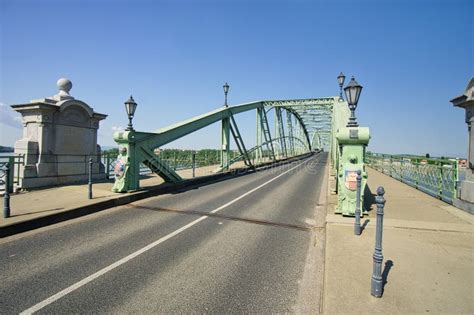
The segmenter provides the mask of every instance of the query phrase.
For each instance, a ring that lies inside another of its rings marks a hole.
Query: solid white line
[[[157,240],[110,265],[83,279],[70,286],[20,313],[21,314],[31,314],[58,300],[68,294],[87,284],[108,272],[138,256],[162,243],[171,238],[179,234],[187,229],[204,220],[209,217],[205,215],[178,229]],[[210,214],[213,214],[229,206],[277,179],[303,164],[314,159],[312,158],[304,161],[271,179],[223,205],[211,211]]]

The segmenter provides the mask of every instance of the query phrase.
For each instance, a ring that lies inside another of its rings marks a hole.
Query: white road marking
[[[20,313],[20,314],[31,314],[60,299],[66,295],[76,290],[98,278],[108,272],[120,266],[171,238],[177,235],[209,217],[205,215],[178,229],[157,240],[138,250],[89,276],[57,293]],[[302,162],[251,190],[215,209],[209,213],[213,214],[231,205],[272,182],[303,164],[315,159],[312,158]]]

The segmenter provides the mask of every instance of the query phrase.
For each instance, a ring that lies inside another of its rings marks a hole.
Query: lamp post
[[[355,109],[357,108],[357,104],[363,87],[356,82],[354,77],[352,77],[350,82],[349,83],[344,89],[347,103],[348,101],[348,106],[351,111],[351,115],[348,122],[347,127],[358,127],[358,124],[356,120],[355,113]]]
[[[127,114],[128,115],[129,123],[126,129],[124,130],[130,131],[134,131],[133,127],[132,120],[134,116],[135,111],[137,107],[137,103],[134,100],[132,96],[130,96],[130,98],[124,103]]]
[[[227,107],[228,107],[227,100],[227,95],[229,90],[229,86],[227,82],[223,85],[223,86],[225,97],[225,101],[224,106]]]
[[[343,100],[342,89],[342,88],[344,84],[345,79],[345,75],[341,72],[337,78],[340,88],[340,100]]]

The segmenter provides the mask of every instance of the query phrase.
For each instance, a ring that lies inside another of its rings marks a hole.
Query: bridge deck
[[[310,169],[298,169],[263,185],[292,167],[288,165],[236,178],[224,185],[214,184],[182,193],[152,198],[81,219],[1,240],[0,272],[4,289],[0,296],[2,307],[8,312],[19,312],[90,276],[140,248],[197,220],[203,220],[167,241],[159,244],[147,253],[133,259],[46,306],[43,310],[53,312],[133,312],[216,312],[283,312],[318,313],[320,306],[318,297],[323,295],[323,312],[329,314],[350,314],[356,306],[359,313],[474,313],[474,304],[468,292],[473,292],[474,275],[472,271],[474,243],[473,216],[369,168],[369,187],[373,192],[379,184],[386,188],[386,200],[383,247],[386,283],[383,299],[375,299],[370,294],[370,281],[374,244],[375,210],[361,221],[370,220],[359,238],[353,235],[353,219],[334,215],[335,196],[325,197],[325,181],[322,176],[324,163],[309,158]],[[325,279],[323,294],[321,286],[323,274]],[[255,195],[244,195],[256,188]]]
[[[321,192],[325,194],[323,180],[327,163],[327,154],[322,153],[297,161],[184,192],[149,198],[113,209],[25,235],[14,236],[1,244],[0,271],[2,278],[1,303],[3,312],[16,313],[43,305],[42,313],[217,313],[249,313],[292,312],[315,313],[319,308],[316,296],[320,296],[317,277],[322,275],[322,242],[315,236],[324,225],[324,211],[315,209]],[[317,263],[308,266],[307,257],[318,257]],[[322,222],[316,222],[315,210],[320,211]]]

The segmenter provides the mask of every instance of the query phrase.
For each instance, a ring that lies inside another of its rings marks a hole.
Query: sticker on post
[[[123,176],[125,168],[125,163],[126,165],[125,159],[122,158],[118,158],[116,161],[116,163],[114,169],[114,173],[115,177],[119,178]]]
[[[345,187],[350,190],[352,191],[356,191],[357,187],[357,171],[350,170],[346,170],[345,173]]]

